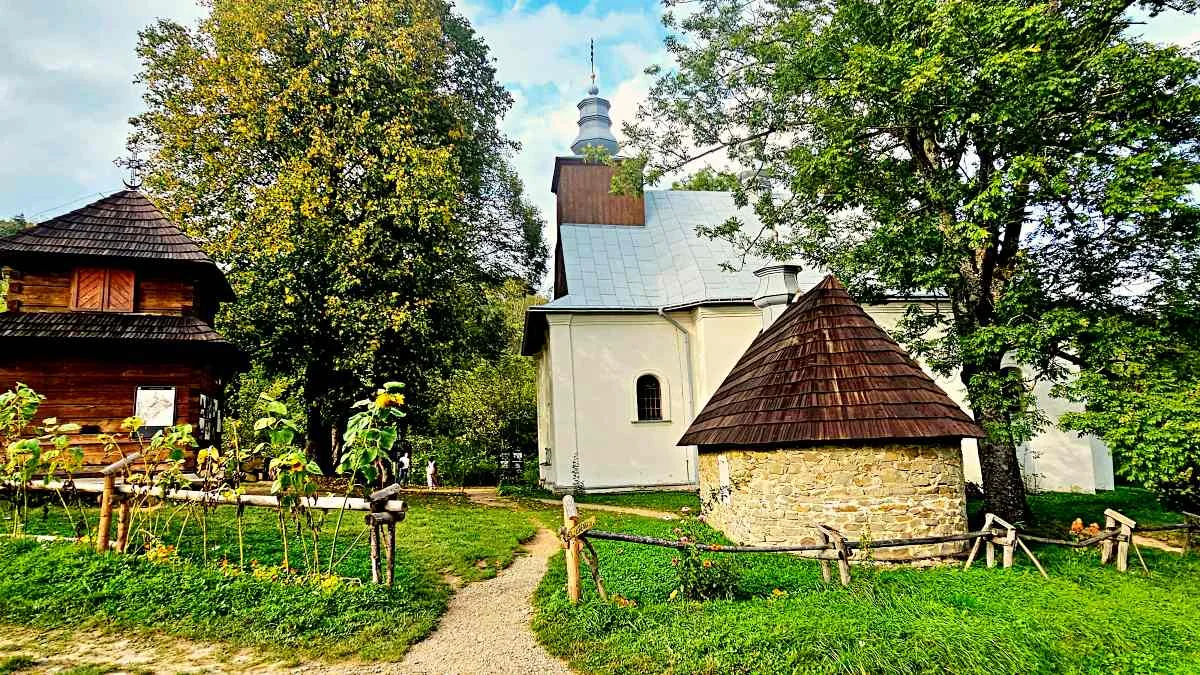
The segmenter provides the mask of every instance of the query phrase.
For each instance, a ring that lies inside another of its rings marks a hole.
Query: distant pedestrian
[[[426,469],[427,485],[430,490],[438,486],[438,476],[436,462],[433,460],[429,460]]]
[[[408,482],[410,470],[411,462],[408,454],[406,453],[400,457],[398,464],[399,481],[402,485]]]

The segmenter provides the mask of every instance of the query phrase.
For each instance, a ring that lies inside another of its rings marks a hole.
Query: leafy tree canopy
[[[1094,349],[1095,325],[1114,313],[1150,322],[1196,300],[1200,237],[1193,187],[1200,179],[1196,140],[1200,137],[1200,63],[1183,49],[1149,43],[1134,36],[1132,11],[1163,9],[1164,3],[1111,0],[1024,1],[900,0],[781,1],[700,0],[684,20],[666,19],[677,32],[667,40],[679,68],[661,74],[646,105],[626,130],[652,181],[717,152],[769,179],[737,186],[738,201],[752,205],[769,233],[746,232],[736,219],[703,231],[780,257],[798,255],[838,273],[861,298],[891,292],[936,292],[947,298],[938,311],[911,311],[906,327],[909,346],[943,372],[960,368],[976,416],[988,433],[979,450],[989,508],[1011,520],[1024,519],[1027,510],[1014,445],[1038,427],[1036,416],[1012,414],[1010,372],[1000,367],[1008,354],[1048,377],[1063,378],[1069,368],[1104,373],[1112,350]],[[1195,12],[1195,0],[1182,0],[1174,9]]]
[[[671,190],[702,191],[734,191],[739,187],[739,181],[737,175],[732,173],[716,170],[709,166],[705,167],[680,180],[672,182]]]
[[[213,0],[211,15],[193,29],[163,20],[141,32],[138,48],[148,111],[134,119],[130,144],[145,156],[145,183],[227,269],[239,299],[224,311],[221,327],[252,352],[265,377],[296,374],[307,407],[308,439],[328,469],[334,425],[356,395],[386,380],[405,381],[416,420],[428,406],[428,380],[471,354],[490,349],[496,316],[477,287],[509,277],[540,280],[546,260],[541,221],[506,159],[515,146],[497,128],[512,99],[498,83],[486,48],[467,23],[441,0],[237,0]]]

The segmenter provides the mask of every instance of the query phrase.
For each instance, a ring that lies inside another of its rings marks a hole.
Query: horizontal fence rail
[[[563,526],[559,533],[566,551],[568,597],[573,604],[581,598],[580,561],[586,562],[601,599],[608,599],[599,568],[599,560],[590,540],[621,542],[666,548],[728,554],[771,553],[816,554],[799,556],[820,561],[824,581],[831,581],[831,561],[838,562],[840,583],[847,586],[850,581],[850,560],[856,550],[917,546],[966,541],[973,541],[963,569],[969,568],[982,548],[988,568],[996,567],[998,548],[1003,568],[1012,568],[1016,551],[1021,550],[1045,579],[1050,577],[1026,542],[1080,549],[1101,544],[1101,565],[1114,562],[1119,572],[1127,571],[1129,548],[1133,548],[1143,569],[1148,570],[1134,539],[1135,521],[1112,509],[1105,509],[1105,528],[1098,534],[1080,541],[1038,536],[1019,532],[1018,528],[993,514],[986,514],[982,529],[947,535],[867,541],[850,541],[836,530],[824,524],[813,524],[819,535],[817,544],[758,546],[710,544],[591,529],[596,519],[581,520],[574,498],[569,495],[563,498]],[[1200,516],[1184,512],[1188,522],[1139,528],[1141,532],[1186,531],[1183,553],[1188,554],[1192,534],[1200,531]],[[886,562],[901,562],[956,557],[935,555]]]

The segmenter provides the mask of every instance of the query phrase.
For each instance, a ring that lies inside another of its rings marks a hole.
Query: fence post
[[[1116,546],[1116,563],[1118,571],[1123,572],[1127,571],[1129,549],[1132,542],[1133,530],[1137,522],[1112,509],[1106,509],[1104,513],[1106,518],[1106,530],[1119,525],[1120,532]],[[1112,538],[1105,541],[1105,553],[1111,559],[1112,545]],[[1102,556],[1102,563],[1106,562],[1104,554]]]
[[[832,543],[837,555],[840,581],[843,586],[849,586],[851,579],[849,560],[850,553],[847,547],[847,541],[840,531],[834,529],[826,525],[822,525],[818,524],[817,526]]]
[[[987,513],[981,531],[989,533],[976,538],[975,539],[966,561],[964,565],[964,569],[969,569],[975,559],[981,544],[986,540],[990,543],[990,529],[992,525],[994,516],[990,513]]]
[[[96,546],[96,552],[103,553],[109,550],[109,546],[115,484],[115,474],[104,474],[104,484],[101,502],[101,508],[98,526]]]
[[[132,504],[131,499],[126,497],[121,499],[118,519],[117,538],[116,549],[118,553],[125,553],[127,549],[131,522],[131,515]]]
[[[581,593],[581,585],[579,561],[582,546],[576,537],[568,536],[578,520],[578,508],[572,495],[565,495],[563,499],[563,528],[567,573],[567,591],[570,602],[575,605],[580,601]]]
[[[116,476],[142,457],[140,453],[133,453],[101,469],[101,473],[104,479],[100,515],[98,526],[96,546],[97,552],[104,552],[109,549],[111,524],[114,505],[115,482]]]
[[[823,581],[827,583],[831,582],[831,570],[829,560],[824,557],[820,557],[819,560]],[[830,543],[829,537],[823,527],[817,526],[818,533],[817,538],[819,543],[828,548]],[[827,555],[823,549],[817,556],[822,556]]]
[[[999,517],[992,515],[992,522],[1004,530],[1004,537],[1000,540],[999,544],[1002,550],[1002,564],[1005,569],[1011,568],[1014,561],[1014,555],[1017,542],[1017,531],[1016,527]]]

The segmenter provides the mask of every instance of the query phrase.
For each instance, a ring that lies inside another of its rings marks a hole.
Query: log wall
[[[71,311],[71,299],[73,267],[27,271],[14,270],[11,274],[8,300],[11,310],[25,312],[62,312]],[[161,273],[137,271],[136,276],[136,289],[133,306],[133,312],[160,315],[195,315],[195,284],[190,280]]]
[[[199,398],[201,393],[217,396],[220,390],[215,375],[208,366],[180,359],[162,359],[147,355],[144,362],[123,361],[118,358],[16,354],[2,354],[0,358],[0,391],[9,389],[17,382],[23,382],[47,398],[38,412],[38,420],[54,416],[61,423],[74,423],[83,426],[85,432],[75,437],[72,442],[84,449],[87,467],[94,469],[111,462],[114,458],[104,456],[103,447],[98,438],[99,433],[121,434],[121,422],[135,413],[136,388],[148,386],[167,386],[176,388],[176,423],[198,425],[200,411]]]

